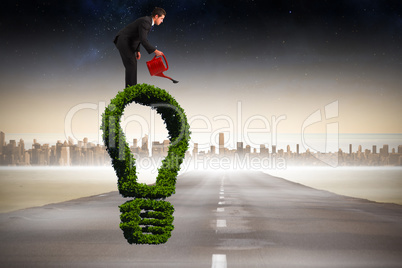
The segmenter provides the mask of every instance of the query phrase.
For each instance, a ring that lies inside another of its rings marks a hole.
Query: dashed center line
[[[227,268],[227,264],[226,255],[224,254],[213,254],[212,257],[212,268]],[[226,220],[224,219],[217,219],[216,223],[216,227],[219,228],[223,228],[227,227]],[[221,181],[220,191],[219,195],[220,194],[219,198],[220,200],[224,199],[224,181],[225,177],[223,177]],[[218,213],[221,213],[225,211],[225,208],[221,207],[218,207],[217,210]],[[219,201],[218,205],[224,205],[226,201]]]
[[[227,227],[226,222],[226,220],[217,220],[217,228],[222,228]]]
[[[227,264],[226,255],[224,254],[213,254],[212,257],[212,268],[227,268]]]

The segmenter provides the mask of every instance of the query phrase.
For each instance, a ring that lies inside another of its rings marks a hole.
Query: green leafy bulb
[[[168,202],[162,200],[174,194],[177,176],[189,145],[190,136],[189,125],[184,111],[173,97],[165,90],[146,84],[141,84],[129,87],[118,93],[105,110],[102,116],[102,122],[103,140],[110,157],[117,176],[119,193],[125,197],[131,197],[135,199],[120,205],[121,217],[120,227],[123,231],[125,237],[130,244],[156,244],[165,243],[169,238],[173,229],[173,206]],[[155,185],[150,186],[143,183],[138,183],[134,156],[131,152],[120,124],[120,120],[126,106],[133,102],[150,107],[158,112],[164,121],[168,131],[170,143],[167,155],[158,171]]]

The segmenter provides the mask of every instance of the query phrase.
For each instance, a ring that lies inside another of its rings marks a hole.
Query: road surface
[[[131,245],[126,242],[119,227],[119,214],[118,206],[127,200],[115,192],[34,208],[0,214],[0,267],[199,267],[372,267],[402,267],[402,206],[376,203],[365,200],[341,196],[307,187],[262,173],[249,171],[223,172],[190,172],[179,176],[175,195],[167,199],[175,206],[174,230],[168,243],[160,245]]]

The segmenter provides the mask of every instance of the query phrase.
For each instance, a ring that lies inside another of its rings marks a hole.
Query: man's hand
[[[162,56],[164,53],[158,50],[155,50],[154,52],[156,56]]]
[[[141,53],[140,52],[136,52],[136,58],[138,61],[141,57]]]

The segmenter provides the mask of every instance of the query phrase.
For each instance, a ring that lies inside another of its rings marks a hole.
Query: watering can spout
[[[165,56],[163,55],[162,55],[165,61],[166,65],[166,67],[161,58],[160,56],[156,56],[151,60],[147,62],[147,66],[149,70],[151,76],[158,76],[170,79],[174,83],[178,83],[178,81],[171,78],[163,74],[163,72],[168,70],[168,63]]]
[[[170,77],[167,76],[162,73],[164,72],[157,74],[156,75],[156,76],[163,77],[169,79],[174,83],[178,83],[180,81],[175,80]]]

